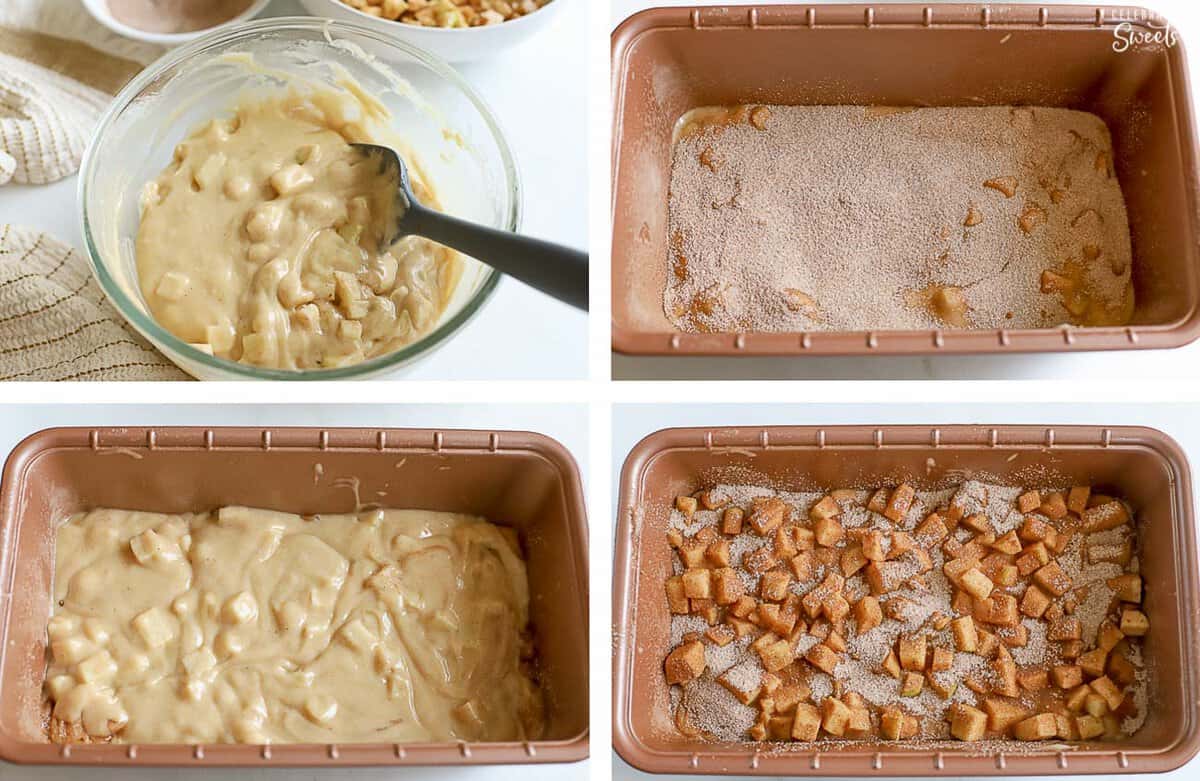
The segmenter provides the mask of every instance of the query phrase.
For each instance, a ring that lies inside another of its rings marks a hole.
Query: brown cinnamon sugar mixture
[[[839,490],[829,494],[781,492],[759,487],[723,485],[676,499],[667,540],[679,555],[664,587],[671,614],[671,643],[663,665],[678,728],[687,736],[722,741],[902,740],[1086,740],[1127,736],[1142,727],[1148,705],[1141,639],[1148,631],[1132,514],[1124,502],[1081,485],[1067,490],[1030,490],[968,481],[951,490],[920,493],[907,484],[873,491]]]
[[[697,109],[682,117],[678,126],[669,197],[670,264],[664,296],[665,313],[682,331],[765,332],[931,328],[1030,328],[1063,325],[1125,325],[1132,315],[1131,246],[1125,203],[1113,167],[1113,147],[1107,126],[1094,114],[1064,109],[993,107],[907,109],[853,106],[743,106]]]

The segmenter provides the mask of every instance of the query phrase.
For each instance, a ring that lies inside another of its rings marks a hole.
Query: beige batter
[[[136,241],[137,268],[143,295],[155,319],[174,335],[216,356],[258,366],[283,369],[320,369],[350,365],[397,350],[432,330],[461,272],[457,254],[428,240],[409,236],[389,248],[381,247],[396,189],[374,166],[348,145],[352,142],[380,143],[369,130],[387,111],[358,90],[300,94],[242,104],[232,119],[215,119],[180,143],[171,166],[144,188],[142,217]],[[408,158],[415,193],[421,202],[437,208],[436,198],[410,155],[399,149]]]
[[[541,734],[542,701],[531,672],[531,647],[527,634],[529,597],[525,567],[514,534],[477,517],[424,511],[379,510],[350,515],[301,516],[232,506],[210,514],[172,515],[102,509],[74,517],[58,531],[46,690],[52,703],[51,738],[61,740],[112,740],[143,743],[239,743],[494,741],[536,739]]]

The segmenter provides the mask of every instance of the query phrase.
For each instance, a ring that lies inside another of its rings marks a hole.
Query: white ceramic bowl
[[[465,62],[488,57],[524,41],[550,24],[565,3],[578,0],[553,0],[534,13],[498,24],[468,28],[447,29],[412,25],[375,17],[353,8],[338,0],[300,0],[305,10],[316,16],[358,22],[422,48],[450,62]]]
[[[254,0],[245,11],[218,25],[194,31],[182,33],[157,33],[134,28],[120,22],[110,13],[108,0],[82,0],[83,5],[96,20],[117,34],[133,39],[166,46],[176,46],[196,39],[211,32],[231,25],[250,20],[259,13],[269,4],[270,0]]]

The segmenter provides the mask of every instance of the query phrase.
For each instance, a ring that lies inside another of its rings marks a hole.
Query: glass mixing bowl
[[[200,379],[352,379],[379,376],[422,358],[450,339],[488,301],[500,278],[492,268],[464,257],[462,275],[442,315],[429,333],[398,351],[347,367],[303,371],[260,368],[214,357],[175,337],[152,318],[138,284],[134,245],[140,219],[140,189],[171,163],[174,147],[196,127],[211,118],[231,114],[240,94],[286,90],[293,81],[331,85],[348,75],[392,112],[388,130],[407,141],[448,213],[497,228],[515,231],[520,227],[520,186],[512,153],[490,109],[449,65],[420,49],[356,23],[308,18],[273,18],[214,33],[167,54],[128,84],[105,113],[82,162],[79,191],[84,243],[96,278],[120,314],[181,369]]]

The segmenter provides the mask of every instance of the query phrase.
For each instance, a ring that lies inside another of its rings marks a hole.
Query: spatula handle
[[[554,243],[482,226],[462,220],[413,204],[404,218],[406,232],[420,235],[476,258],[503,273],[584,311],[588,309],[588,275],[589,259],[586,253]]]

